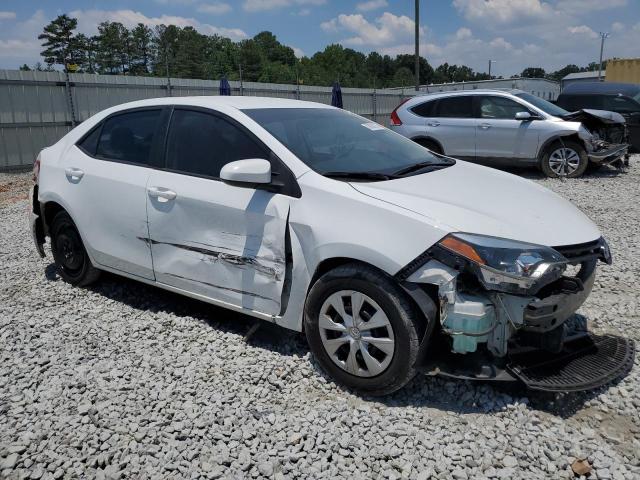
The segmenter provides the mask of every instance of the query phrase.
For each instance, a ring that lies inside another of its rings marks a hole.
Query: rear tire
[[[90,284],[97,280],[101,272],[92,265],[77,228],[69,215],[66,211],[60,211],[54,217],[51,223],[50,233],[51,239],[51,250],[58,273],[62,278],[66,282],[76,286],[85,286]]]
[[[547,177],[554,178],[564,177],[571,178],[576,178],[582,176],[588,167],[589,162],[586,150],[581,144],[573,140],[568,140],[557,141],[548,146],[543,155],[540,166],[542,171]]]
[[[424,317],[411,300],[391,278],[369,266],[357,263],[351,263],[334,269],[320,277],[310,290],[305,306],[304,324],[306,336],[311,350],[320,365],[338,384],[363,394],[378,396],[392,393],[407,384],[416,374],[415,364],[417,357],[422,333],[426,326]],[[359,311],[354,314],[354,304]]]
[[[422,146],[437,154],[444,154],[443,150],[442,149],[438,143],[432,140],[426,139],[419,139],[415,142]]]

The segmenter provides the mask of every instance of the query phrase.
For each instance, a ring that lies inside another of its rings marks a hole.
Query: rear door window
[[[125,162],[143,165],[150,165],[150,155],[154,137],[159,125],[161,113],[160,108],[152,110],[134,111],[116,115],[106,119],[102,127],[96,150],[96,156],[102,159]],[[85,138],[88,143],[86,148],[91,148],[92,134]]]
[[[465,118],[473,118],[472,100],[473,96],[469,95],[462,96],[442,98],[438,100],[435,108],[434,117]]]

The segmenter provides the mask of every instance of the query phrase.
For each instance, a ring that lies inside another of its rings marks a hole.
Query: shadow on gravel
[[[268,349],[281,354],[303,356],[309,351],[306,342],[301,334],[279,327],[274,324],[232,311],[123,277],[104,272],[99,280],[86,289],[109,299],[126,305],[143,313],[166,313],[181,317],[189,317],[199,320],[216,329],[226,333],[231,333],[245,337],[247,343],[253,346]],[[45,269],[45,278],[50,281],[58,281],[55,264],[51,263]],[[254,325],[260,325],[257,330],[251,331]]]
[[[522,384],[458,380],[422,375],[418,375],[400,391],[385,397],[371,397],[361,396],[362,400],[381,403],[389,407],[424,407],[462,414],[489,413],[507,408],[515,403],[526,403],[530,408],[567,419],[584,408],[584,404],[618,383],[620,379],[594,391],[559,394],[527,390]],[[305,356],[309,351],[304,335],[252,317],[209,304],[109,273],[103,273],[101,280],[86,289],[144,313],[166,313],[180,317],[190,317],[203,322],[219,331],[243,336],[249,345],[286,355]],[[46,267],[45,276],[50,282],[59,280],[53,263]],[[322,377],[329,384],[332,380],[310,356],[315,374]],[[256,331],[254,324],[259,326]]]

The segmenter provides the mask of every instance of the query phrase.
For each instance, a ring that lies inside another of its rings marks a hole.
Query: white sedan
[[[621,374],[633,357],[633,346],[619,337],[599,337],[566,322],[591,292],[598,260],[610,262],[608,247],[595,225],[570,203],[538,185],[512,175],[438,155],[365,118],[321,104],[279,99],[242,97],[187,97],[144,100],[110,108],[88,119],[39,155],[34,166],[32,229],[38,251],[44,256],[45,237],[50,237],[53,257],[61,278],[74,285],[85,286],[108,271],[304,332],[319,363],[340,384],[366,394],[386,394],[401,388],[419,371],[468,378],[521,380],[533,389],[562,390],[593,388]],[[540,356],[544,357],[545,373],[540,375]],[[595,373],[590,366],[595,359],[601,367]]]

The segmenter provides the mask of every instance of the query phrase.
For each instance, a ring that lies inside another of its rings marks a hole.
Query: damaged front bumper
[[[624,144],[612,145],[604,145],[588,153],[588,157],[591,162],[598,164],[606,165],[620,161],[624,161],[629,153],[629,144]]]
[[[439,322],[428,343],[423,346],[418,368],[427,374],[448,376],[465,379],[519,381],[534,389],[561,391],[568,391],[594,388],[622,375],[631,368],[635,354],[634,345],[631,340],[613,336],[597,336],[587,331],[586,326],[577,324],[574,314],[590,294],[595,278],[596,264],[600,260],[610,263],[610,255],[604,239],[594,242],[557,249],[576,271],[573,275],[566,274],[550,281],[534,292],[514,294],[486,289],[467,269],[446,265],[432,249],[420,258],[421,266],[403,277],[402,285],[437,290]]]

